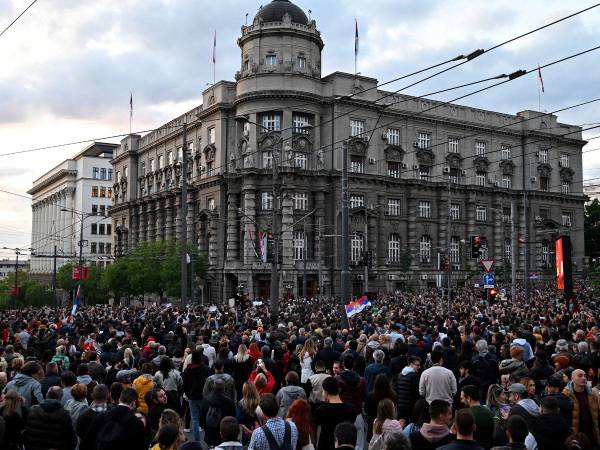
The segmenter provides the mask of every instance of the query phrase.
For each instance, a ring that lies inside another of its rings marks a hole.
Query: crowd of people
[[[0,448],[8,450],[145,450],[242,449],[261,450],[380,450],[479,449],[577,450],[600,449],[600,334],[597,299],[582,285],[577,286],[575,306],[565,303],[560,293],[546,285],[533,286],[527,302],[520,288],[515,299],[501,297],[491,304],[475,288],[455,291],[450,303],[436,291],[382,293],[371,299],[372,306],[352,317],[349,328],[344,328],[335,298],[281,300],[279,317],[272,321],[266,306],[257,301],[238,305],[84,306],[71,316],[69,310],[46,308],[0,311]]]

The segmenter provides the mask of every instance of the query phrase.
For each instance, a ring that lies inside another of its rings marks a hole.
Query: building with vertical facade
[[[552,271],[552,237],[564,232],[572,235],[575,270],[583,265],[582,135],[579,127],[559,123],[556,116],[530,111],[507,114],[381,91],[375,78],[338,72],[323,77],[321,58],[324,43],[316,24],[297,6],[286,0],[275,0],[260,9],[251,24],[241,28],[239,65],[234,81],[220,81],[203,92],[202,104],[144,136],[132,135],[124,139],[114,153],[114,204],[111,209],[117,256],[126,254],[142,240],[178,239],[183,233],[208,256],[208,273],[203,285],[205,300],[217,301],[231,297],[240,286],[253,297],[268,297],[270,286],[271,235],[273,208],[277,209],[280,226],[280,293],[301,296],[303,275],[307,276],[307,294],[339,295],[341,256],[341,145],[348,145],[350,157],[350,250],[353,290],[356,294],[365,289],[365,272],[360,262],[368,249],[374,262],[367,275],[369,290],[391,290],[408,286],[430,286],[438,273],[438,260],[448,259],[454,284],[482,273],[478,261],[469,257],[469,236],[478,235],[483,241],[482,257],[497,259],[497,268],[508,269],[512,251],[510,226],[513,220],[522,242],[528,231],[528,243],[517,246],[519,278],[525,275],[525,244],[529,249],[529,271]],[[181,159],[186,145],[189,157],[188,171],[187,230],[181,230]],[[273,164],[278,168],[278,198],[274,198]],[[183,123],[187,126],[187,142],[182,141]]]
[[[6,279],[10,274],[15,273],[17,266],[17,259],[4,258],[6,259],[0,259],[0,280]],[[18,266],[19,272],[29,272],[29,260],[23,260],[19,259]]]
[[[111,203],[113,184],[113,169],[110,163],[116,144],[94,142],[71,159],[67,159],[33,182],[33,186],[28,192],[32,197],[32,252],[30,273],[35,278],[49,280],[53,272],[54,246],[57,247],[57,268],[69,261],[79,261],[79,242],[81,238],[81,212],[84,216],[82,253],[85,264],[109,264],[112,257],[112,223],[107,213]]]

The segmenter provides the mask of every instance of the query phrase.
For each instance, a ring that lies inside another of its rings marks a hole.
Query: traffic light
[[[481,252],[482,243],[482,239],[481,236],[477,235],[473,235],[472,237],[471,235],[471,257],[474,259],[479,259]]]
[[[492,303],[496,303],[497,291],[495,288],[491,288],[488,292],[489,302]]]

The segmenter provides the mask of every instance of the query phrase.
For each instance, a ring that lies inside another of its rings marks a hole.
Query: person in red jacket
[[[254,383],[257,389],[257,392],[261,395],[265,393],[271,393],[275,385],[275,379],[273,375],[266,368],[264,363],[262,359],[258,359],[256,369],[251,372],[249,379],[249,381]]]

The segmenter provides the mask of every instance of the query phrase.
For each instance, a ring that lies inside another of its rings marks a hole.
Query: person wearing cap
[[[597,397],[593,395],[590,387],[588,386],[586,376],[584,371],[580,369],[575,369],[571,375],[571,380],[564,389],[563,394],[569,397],[573,402],[572,427],[575,433],[580,432],[584,433],[594,445],[600,444],[600,433],[598,421],[599,415],[599,403]]]
[[[526,421],[529,427],[538,416],[539,418],[540,412],[538,407],[534,400],[526,398],[527,394],[525,386],[520,383],[514,383],[508,388],[509,396],[509,401],[512,406],[508,416],[519,415]]]
[[[572,422],[573,402],[569,397],[563,394],[565,384],[558,375],[549,376],[545,389],[545,396],[555,398],[559,407],[559,413],[569,425]]]

